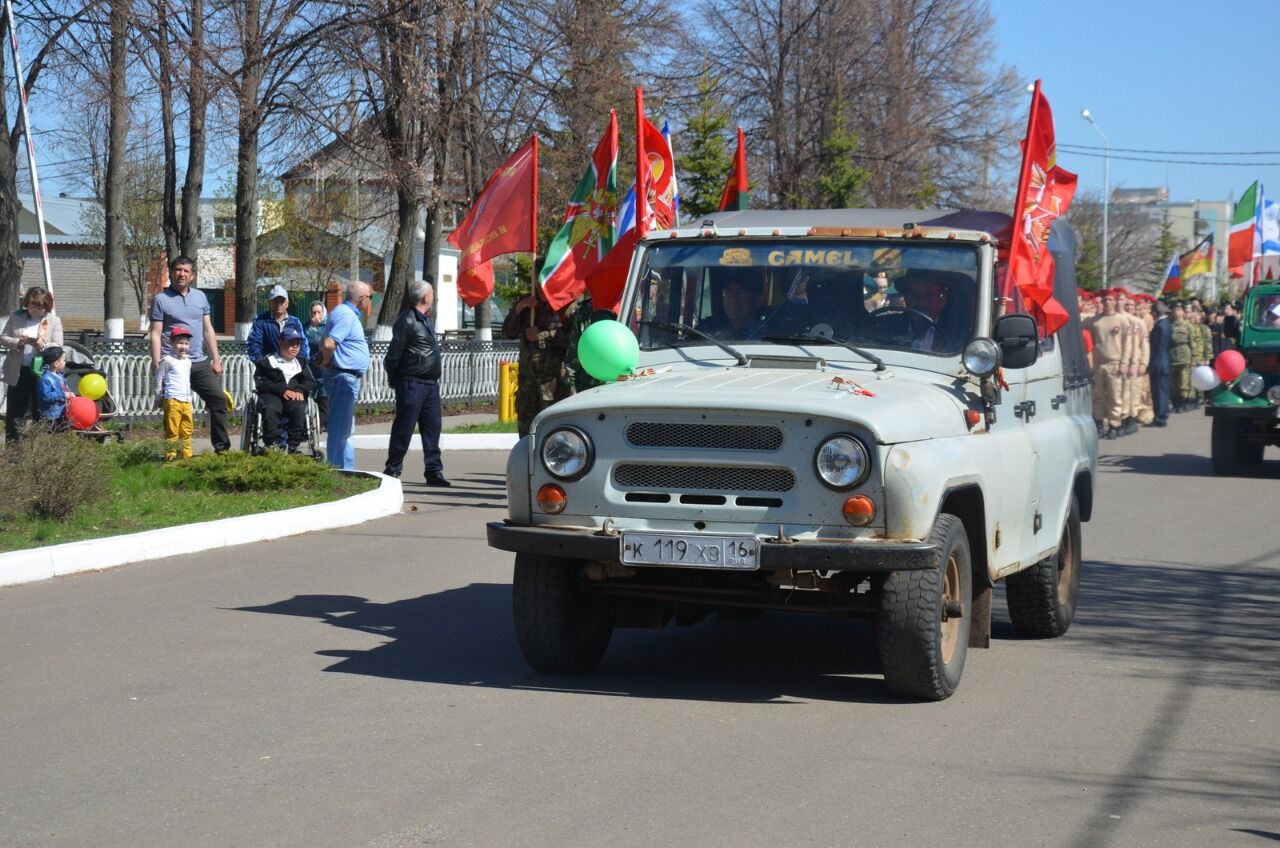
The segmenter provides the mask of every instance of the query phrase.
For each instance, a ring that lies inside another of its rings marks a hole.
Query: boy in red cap
[[[192,457],[193,415],[191,373],[192,361],[188,358],[191,346],[192,332],[179,324],[170,329],[169,338],[171,353],[162,356],[156,372],[155,382],[157,401],[163,410],[164,428],[166,443],[165,458],[171,460],[178,457],[187,458]]]

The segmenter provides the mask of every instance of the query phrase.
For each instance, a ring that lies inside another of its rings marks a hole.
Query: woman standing
[[[38,417],[37,394],[37,375],[33,368],[33,361],[49,346],[63,346],[63,330],[60,320],[53,312],[54,301],[51,293],[41,287],[30,287],[23,297],[20,308],[10,315],[0,336],[0,344],[7,348],[3,369],[3,380],[7,387],[5,426],[6,441],[11,442],[18,438],[26,419]]]
[[[318,363],[325,326],[328,316],[327,310],[322,301],[311,301],[310,306],[310,320],[305,330],[309,348],[312,355],[311,372],[316,381],[316,388],[313,394],[320,412],[321,430],[325,429],[328,413],[328,398]]]

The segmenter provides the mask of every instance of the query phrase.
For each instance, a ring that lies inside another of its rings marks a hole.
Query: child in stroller
[[[93,356],[84,346],[72,341],[66,341],[63,346],[66,357],[66,370],[64,374],[70,391],[79,395],[80,381],[91,374],[97,375],[105,381],[105,376],[98,368]],[[89,438],[101,443],[113,438],[118,442],[123,441],[123,433],[106,429],[102,423],[111,419],[118,413],[118,407],[109,390],[94,402],[98,411],[97,422],[86,428],[78,428],[73,425],[72,429],[78,436]]]

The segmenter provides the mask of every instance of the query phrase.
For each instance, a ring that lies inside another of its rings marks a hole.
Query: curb
[[[510,451],[516,444],[519,437],[513,433],[480,433],[476,434],[456,433],[445,433],[440,436],[440,450],[445,451],[474,450],[497,450]],[[389,448],[390,434],[367,434],[350,436],[349,442],[358,450],[385,450]],[[415,435],[409,446],[409,451],[421,451],[421,440]]]
[[[92,540],[87,540],[0,554],[0,586],[9,586],[80,572],[101,570],[127,564],[348,526],[400,513],[404,499],[400,481],[374,472],[355,471],[344,473],[361,474],[381,479],[377,489],[332,502],[165,528]]]

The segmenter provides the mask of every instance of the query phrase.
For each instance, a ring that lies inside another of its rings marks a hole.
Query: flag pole
[[[637,242],[646,235],[647,213],[647,164],[645,152],[643,127],[644,119],[643,88],[635,87],[636,127],[636,228]]]
[[[538,174],[539,140],[535,132],[532,139],[533,144],[532,153],[532,202],[531,207],[532,213],[530,250],[532,255],[531,268],[531,293],[538,285],[538,274],[536,261],[537,257],[538,230],[538,203],[539,189]]]
[[[53,295],[53,287],[47,235],[43,212],[42,196],[40,191],[34,144],[29,121],[29,105],[23,79],[23,71],[11,0],[7,0],[5,7],[15,73],[15,81],[18,89],[29,168],[31,176],[38,231],[42,255],[43,276],[46,290]],[[3,96],[1,85],[0,96]]]

